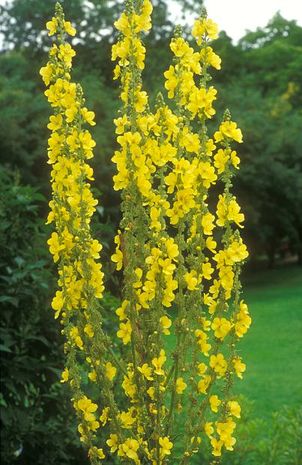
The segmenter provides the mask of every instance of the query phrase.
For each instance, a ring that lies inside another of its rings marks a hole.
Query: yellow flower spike
[[[164,96],[158,95],[154,108],[143,85],[142,72],[145,66],[146,48],[142,41],[143,33],[151,29],[151,0],[128,0],[121,16],[115,23],[119,38],[112,48],[112,60],[116,61],[114,78],[120,81],[121,108],[115,120],[117,147],[112,158],[117,170],[113,180],[115,190],[121,190],[123,218],[115,239],[115,250],[111,258],[118,271],[122,270],[121,301],[115,312],[118,325],[115,336],[120,353],[102,325],[102,310],[99,301],[104,291],[102,266],[98,263],[103,246],[91,236],[90,225],[97,203],[92,194],[89,182],[93,180],[93,170],[86,162],[92,157],[95,143],[88,128],[95,125],[95,113],[84,106],[83,90],[71,78],[71,69],[75,51],[65,39],[76,32],[71,23],[65,20],[62,9],[57,3],[55,16],[48,24],[49,35],[56,37],[49,54],[49,62],[39,71],[47,88],[45,94],[53,111],[49,121],[48,162],[50,166],[53,196],[47,221],[56,227],[48,242],[51,253],[59,268],[58,288],[51,304],[56,317],[60,317],[66,339],[67,368],[62,375],[62,382],[68,381],[73,393],[73,403],[80,419],[79,433],[93,463],[104,460],[106,449],[121,460],[139,464],[145,461],[154,465],[175,460],[177,444],[173,444],[180,412],[189,416],[190,430],[183,435],[184,457],[188,461],[200,448],[199,434],[203,429],[215,457],[234,447],[235,418],[240,418],[240,407],[229,391],[233,375],[242,378],[246,366],[235,351],[235,344],[247,331],[251,323],[247,306],[241,297],[239,274],[248,253],[239,232],[245,217],[229,187],[240,160],[231,144],[242,142],[242,133],[227,111],[216,133],[210,134],[206,126],[215,113],[216,89],[210,85],[210,70],[221,68],[221,61],[210,44],[218,35],[217,25],[203,13],[195,23],[192,32],[198,47],[182,37],[181,29],[177,28],[170,45],[173,62],[164,74],[168,99],[172,99],[173,110],[165,103]],[[212,188],[215,184],[218,198],[217,208],[211,212],[208,205],[213,205]],[[119,410],[115,400],[116,391],[123,402],[123,411]],[[166,337],[173,336],[173,351],[166,344]],[[87,395],[98,393],[100,405]],[[117,372],[122,378],[121,382],[114,382]],[[215,413],[216,423],[209,422]]]

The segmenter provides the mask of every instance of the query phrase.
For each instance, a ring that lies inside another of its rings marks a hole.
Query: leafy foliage
[[[34,455],[36,464],[72,463],[75,465],[84,463],[84,457],[77,441],[76,428],[67,397],[67,393],[58,381],[61,372],[62,344],[49,307],[49,296],[52,290],[53,280],[48,257],[46,253],[44,228],[38,216],[39,206],[44,199],[34,188],[20,185],[17,174],[1,168],[0,175],[1,202],[0,209],[0,241],[2,253],[0,265],[1,309],[2,318],[0,330],[0,349],[2,357],[1,386],[1,395],[0,399],[2,436],[1,445],[1,456],[4,464],[18,463],[22,464],[29,463]],[[70,457],[76,458],[70,462]]]

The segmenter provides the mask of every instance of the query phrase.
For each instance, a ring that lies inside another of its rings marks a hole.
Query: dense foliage
[[[218,83],[221,107],[220,116],[227,103],[236,109],[234,116],[245,133],[245,143],[241,155],[243,166],[236,186],[247,215],[246,235],[253,255],[266,254],[272,265],[277,253],[292,253],[302,259],[302,228],[299,210],[302,195],[301,136],[302,28],[293,21],[287,21],[277,14],[265,28],[249,33],[236,45],[222,32],[215,48],[222,59],[223,71],[215,76]],[[0,140],[1,160],[20,170],[22,179],[40,188],[43,193],[47,192],[47,171],[43,162],[45,150],[46,130],[48,110],[41,96],[42,89],[38,74],[47,38],[41,31],[46,20],[51,16],[55,2],[22,1],[14,0],[6,8],[2,7],[0,28],[5,39],[0,61],[2,71],[0,86],[0,106],[2,114],[0,126]],[[115,147],[112,120],[117,108],[117,87],[112,82],[112,64],[109,58],[111,43],[114,38],[113,23],[120,11],[120,1],[113,9],[110,2],[90,2],[91,8],[82,0],[66,1],[66,14],[73,18],[80,32],[80,42],[77,46],[77,78],[81,79],[89,107],[95,111],[98,124],[93,134],[97,144],[95,167],[97,183],[103,194],[103,202],[106,217],[110,216],[110,221],[117,222],[119,200],[111,186],[112,166],[109,160]],[[153,15],[154,31],[148,38],[147,66],[149,70],[145,77],[147,88],[153,96],[162,89],[161,77],[168,64],[169,58],[167,43],[171,36],[173,27],[168,18],[166,2],[157,0]],[[80,22],[85,16],[85,24]],[[182,4],[195,3],[183,1]]]
[[[62,342],[57,329],[52,320],[50,308],[50,297],[53,287],[53,281],[48,254],[45,253],[45,228],[38,216],[39,207],[44,199],[35,189],[20,184],[18,175],[1,167],[0,176],[1,202],[0,207],[0,236],[1,258],[0,266],[1,310],[0,344],[2,368],[1,373],[1,456],[4,463],[11,463],[15,460],[19,463],[25,464],[31,462],[33,455],[37,464],[73,463],[80,464],[85,457],[77,443],[76,426],[69,408],[69,395],[61,388],[59,377],[61,372]],[[70,459],[82,456],[82,460]],[[63,429],[65,433],[62,440]]]

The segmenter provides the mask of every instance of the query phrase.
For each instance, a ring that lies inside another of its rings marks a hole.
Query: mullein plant
[[[207,123],[215,114],[216,89],[211,85],[210,68],[220,69],[221,61],[210,44],[218,36],[217,25],[203,12],[193,25],[192,34],[196,44],[195,49],[183,38],[181,28],[177,27],[171,42],[172,64],[164,74],[168,103],[158,94],[154,108],[150,108],[142,80],[146,52],[141,35],[151,29],[152,3],[148,0],[128,0],[115,26],[119,33],[119,40],[112,48],[112,60],[116,61],[113,78],[120,82],[121,110],[115,122],[118,148],[112,157],[118,171],[113,179],[114,189],[121,192],[122,219],[115,240],[115,253],[111,256],[118,272],[122,273],[122,298],[120,306],[112,316],[117,328],[115,342],[106,334],[102,325],[103,274],[100,262],[101,244],[91,236],[90,221],[97,203],[91,192],[90,183],[93,179],[93,172],[87,161],[92,157],[95,144],[87,127],[94,125],[94,113],[86,108],[82,88],[71,79],[72,58],[76,53],[65,38],[75,35],[75,29],[65,20],[61,6],[57,3],[55,15],[46,25],[50,35],[56,38],[49,54],[49,62],[40,72],[47,87],[45,94],[53,110],[48,127],[52,131],[48,149],[53,197],[50,203],[49,223],[54,222],[55,228],[48,243],[59,273],[58,289],[52,303],[56,318],[60,318],[65,339],[66,365],[61,381],[69,383],[79,424],[80,439],[87,448],[92,464],[99,464],[110,455],[125,463],[161,465],[166,463],[187,464],[200,448],[211,448],[214,461],[218,460],[224,450],[232,450],[236,441],[234,434],[241,408],[232,391],[234,378],[242,378],[246,367],[237,350],[237,343],[247,331],[251,322],[247,305],[241,297],[240,271],[248,252],[240,236],[244,216],[232,191],[232,179],[241,162],[232,144],[242,142],[242,133],[227,110],[213,137],[208,134]],[[217,198],[217,186],[222,189]],[[120,354],[116,349],[120,341]]]

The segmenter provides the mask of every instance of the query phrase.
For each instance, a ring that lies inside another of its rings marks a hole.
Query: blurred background
[[[222,70],[213,73],[214,85],[218,88],[217,115],[212,124],[213,130],[227,106],[244,133],[244,143],[238,148],[242,166],[235,182],[235,192],[247,219],[243,235],[251,254],[243,276],[245,294],[253,319],[253,325],[239,348],[248,368],[245,379],[235,387],[241,395],[244,413],[237,432],[238,446],[233,454],[223,459],[222,464],[243,465],[302,465],[302,459],[302,214],[302,22],[297,22],[301,2],[282,2],[295,7],[291,18],[266,7],[279,2],[263,2],[263,15],[256,2],[246,0],[246,11],[238,10],[234,1],[204,1],[214,21],[220,19],[228,32],[222,31],[213,48],[222,57]],[[59,381],[64,362],[63,345],[58,322],[54,321],[50,303],[56,284],[56,273],[45,245],[50,229],[44,225],[50,197],[49,172],[46,155],[48,132],[46,127],[50,113],[38,69],[46,63],[50,39],[44,29],[54,10],[55,0],[2,0],[0,10],[0,241],[1,253],[0,262],[1,310],[0,347],[2,361],[0,402],[1,412],[1,455],[3,464],[42,465],[87,465],[87,459],[78,442],[75,419],[70,403],[68,388]],[[115,148],[113,120],[119,107],[117,84],[112,81],[111,45],[117,39],[112,24],[121,11],[122,2],[107,0],[62,0],[67,19],[75,23],[78,33],[73,42],[77,52],[74,62],[74,79],[82,82],[89,109],[95,110],[97,125],[92,131],[97,143],[93,164],[95,172],[94,192],[100,201],[94,220],[94,234],[104,243],[104,259],[108,291],[103,302],[109,314],[116,308],[119,297],[119,285],[109,259],[115,230],[119,220],[119,197],[112,187],[113,165],[110,160]],[[200,11],[203,2],[199,0],[154,0],[153,29],[146,39],[147,55],[145,85],[153,101],[158,91],[163,91],[163,72],[170,65],[171,56],[168,44],[177,20],[182,22],[185,34],[189,32],[188,25]],[[196,464],[209,464],[207,455],[198,455]],[[244,20],[251,19],[255,22],[246,23],[252,30],[244,33]]]

